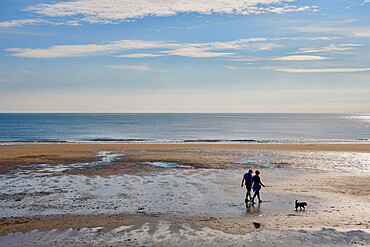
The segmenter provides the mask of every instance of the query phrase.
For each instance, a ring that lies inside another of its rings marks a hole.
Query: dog
[[[305,210],[305,206],[307,206],[307,203],[305,202],[298,202],[298,200],[296,200],[295,203],[295,209],[298,210],[298,206],[299,207],[301,211],[303,207],[303,210]]]

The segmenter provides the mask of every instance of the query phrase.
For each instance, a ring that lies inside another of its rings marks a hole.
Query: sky
[[[0,112],[167,112],[249,112],[253,113],[268,112],[370,112],[370,0],[73,0],[0,0]]]

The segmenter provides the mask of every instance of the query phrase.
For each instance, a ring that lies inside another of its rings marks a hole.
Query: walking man
[[[245,202],[246,204],[249,201],[248,198],[249,195],[249,199],[252,200],[251,192],[252,182],[252,175],[253,171],[251,169],[247,172],[249,173],[245,173],[242,180],[241,186],[242,188],[245,182],[246,190],[247,190],[246,195]]]

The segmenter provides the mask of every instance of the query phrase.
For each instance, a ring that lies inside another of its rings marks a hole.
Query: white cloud
[[[296,39],[299,40],[297,39],[306,40],[328,40],[339,39],[339,37],[327,37],[321,36],[323,37],[316,37],[308,38],[310,37],[306,38],[305,37],[301,38],[302,37]]]
[[[267,60],[271,58],[251,58],[238,56],[235,51],[244,49],[248,49],[252,51],[270,50],[276,48],[282,47],[282,45],[267,41],[296,40],[297,38],[291,37],[289,38],[258,38],[242,39],[224,42],[219,41],[200,43],[181,43],[173,41],[154,41],[132,40],[122,40],[97,44],[69,45],[56,45],[45,48],[7,48],[6,51],[13,52],[10,56],[34,58],[50,58],[73,57],[90,56],[109,55],[117,57],[130,58],[143,58],[165,56],[176,56],[206,58],[212,58],[223,57],[233,61],[246,61]],[[320,48],[301,48],[298,52],[305,53],[323,51],[352,49],[359,44],[349,44],[333,45],[333,44],[328,47]],[[290,56],[292,60],[310,60],[319,59],[319,56],[305,56],[301,55],[299,59],[299,56]],[[318,38],[301,38],[300,39],[310,40]],[[133,51],[145,50],[145,52],[133,52]],[[156,51],[151,52],[154,48]],[[320,37],[322,40],[324,37]]]
[[[27,70],[18,70],[18,72],[28,74],[37,74],[35,72]]]
[[[128,19],[141,18],[148,16],[156,16],[160,17],[167,16],[172,16],[181,13],[189,13],[210,14],[215,13],[238,14],[247,15],[252,14],[273,13],[282,14],[291,12],[306,11],[311,8],[308,6],[299,6],[289,5],[287,4],[296,0],[234,0],[230,1],[220,0],[178,0],[174,1],[162,0],[150,1],[152,0],[111,0],[107,1],[97,0],[77,0],[75,1],[65,1],[49,4],[40,4],[26,8],[26,10],[47,16],[54,17],[61,17],[82,16],[81,21],[85,21],[91,23],[110,23],[116,21],[124,21]]]
[[[119,57],[134,58],[140,58],[153,57],[164,56],[164,54],[155,54],[145,53],[142,53],[138,54],[132,54],[118,55],[114,57]]]
[[[292,56],[287,56],[276,58],[270,59],[273,60],[291,61],[302,61],[315,60],[319,60],[327,59],[329,58],[320,56],[302,55],[290,55]]]
[[[116,57],[129,58],[146,58],[164,56],[177,56],[203,58],[218,58],[222,57],[231,61],[246,61],[273,60],[313,60],[326,59],[326,57],[318,56],[300,55],[288,56],[279,58],[242,57],[236,53],[239,50],[247,49],[251,51],[262,51],[282,47],[282,45],[275,43],[271,43],[271,41],[293,40],[301,40],[334,39],[329,37],[319,37],[313,38],[298,37],[281,38],[258,38],[242,39],[223,42],[219,41],[199,43],[183,43],[172,41],[154,41],[132,40],[122,40],[97,44],[69,45],[56,45],[44,48],[7,48],[6,51],[12,52],[11,56],[34,58],[51,58],[72,57],[108,55]],[[299,49],[298,53],[309,53],[325,51],[330,52],[342,52],[362,45],[358,44],[342,44],[336,45],[332,44],[326,47],[312,48],[303,48]]]
[[[352,32],[353,36],[358,37],[370,37],[370,28],[368,27],[363,29],[352,30]]]
[[[112,65],[108,67],[117,69],[132,70],[145,71],[158,72],[171,72],[167,70],[155,69],[149,67],[145,64],[141,65],[133,65],[122,64],[118,65]]]
[[[79,26],[82,24],[80,22],[76,20],[71,20],[73,21],[68,21],[60,23],[60,24],[64,25],[63,24],[71,26]]]
[[[36,19],[26,19],[14,20],[2,22],[0,22],[0,27],[18,27],[28,25],[51,24],[54,25],[61,25],[76,26],[80,26],[81,24],[78,20],[64,21],[54,22],[56,21],[49,21],[42,19],[38,18]]]
[[[330,45],[322,47],[312,48],[300,48],[298,52],[296,53],[317,53],[321,52],[336,53],[345,54],[352,53],[347,51],[350,50],[357,48],[356,47],[362,46],[362,44],[337,44],[331,43]]]
[[[225,68],[233,70],[240,69],[244,69],[240,67],[228,66],[222,66]]]
[[[263,51],[264,50],[271,50],[275,48],[279,48],[283,46],[282,45],[271,43],[263,43],[256,45],[256,49],[259,50]]]
[[[257,57],[241,57],[237,56],[232,58],[227,58],[223,60],[230,61],[244,62],[259,61],[265,61],[266,59],[267,58]]]
[[[243,39],[227,42],[218,42],[220,41],[201,43],[182,43],[159,41],[125,40],[116,41],[98,45],[99,44],[73,45],[57,45],[46,48],[37,48],[33,49],[29,48],[8,48],[7,51],[13,52],[12,56],[35,58],[47,58],[70,57],[88,56],[97,55],[112,55],[120,57],[132,57],[139,58],[170,55],[205,58],[206,57],[233,57],[234,53],[229,52],[225,52],[225,50],[236,50],[251,47],[250,43],[253,43],[253,49],[262,50],[271,49],[275,47],[280,47],[280,45],[269,43],[262,43],[268,39],[258,38],[254,38],[252,39]],[[125,54],[124,53],[131,50],[149,50],[151,49],[157,49],[156,53],[145,52],[147,53]]]
[[[167,48],[173,48],[181,46],[175,43],[156,41],[127,40],[122,40],[99,45],[95,44],[77,45],[57,45],[47,48],[38,48],[34,49],[28,48],[11,48],[5,49],[8,51],[16,52],[10,55],[15,56],[24,57],[41,58],[47,58],[70,57],[86,56],[95,55],[100,55],[117,53],[123,51],[135,49],[144,49]]]
[[[41,19],[21,19],[17,20],[14,20],[2,22],[0,22],[0,27],[17,27],[25,25],[33,25],[42,23],[46,23],[48,21]]]
[[[163,51],[160,53],[171,55],[181,56],[188,57],[207,58],[208,57],[226,57],[231,56],[235,53],[226,53],[216,52],[210,51],[205,48],[201,48],[189,46],[187,47],[183,47],[168,51]]]
[[[270,69],[276,71],[294,73],[334,73],[357,72],[370,71],[370,68],[295,68],[277,67],[265,67],[262,69]]]
[[[338,27],[334,27],[326,26],[325,28],[324,23],[323,25],[317,26],[313,26],[293,27],[289,29],[291,29],[300,32],[307,32],[311,33],[314,32],[323,33],[330,34],[328,33],[337,34],[341,34],[349,36],[360,37],[370,37],[370,26],[349,26],[341,27],[343,26]]]

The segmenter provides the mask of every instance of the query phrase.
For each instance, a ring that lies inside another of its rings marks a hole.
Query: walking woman
[[[254,200],[257,195],[259,202],[260,203],[263,201],[260,198],[260,196],[259,192],[261,188],[261,184],[264,188],[265,186],[261,181],[260,177],[259,176],[260,173],[258,169],[257,171],[256,169],[255,174],[252,178],[252,183],[254,194],[252,199],[251,202],[253,204],[255,203]]]

